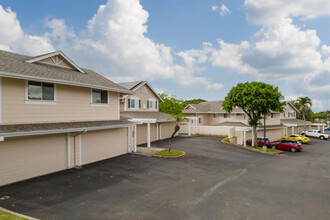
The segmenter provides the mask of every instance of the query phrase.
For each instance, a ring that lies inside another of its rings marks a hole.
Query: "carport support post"
[[[147,147],[150,148],[151,147],[150,140],[150,123],[147,123]]]
[[[294,126],[292,126],[292,134],[291,134],[292,136],[295,132],[294,131]]]
[[[241,144],[242,146],[244,142],[243,135],[243,130],[241,130]]]
[[[161,123],[159,126],[159,137],[161,141],[162,138],[162,134]]]
[[[285,136],[288,136],[288,127],[286,127],[285,130]]]
[[[79,142],[79,166],[83,165],[82,164],[82,147],[81,134],[78,136]]]
[[[324,131],[325,127],[323,123],[323,134],[325,131],[325,129]]]
[[[134,128],[134,133],[133,131],[134,137],[134,152],[137,152],[137,141],[136,143],[137,139],[136,137],[137,135],[137,126],[135,123]]]
[[[188,135],[191,136],[191,119],[189,119],[188,126]]]
[[[243,142],[245,148],[246,146],[246,130],[244,130],[244,144]]]
[[[158,124],[156,122],[156,140],[159,140],[159,135],[158,128]]]
[[[71,145],[70,140],[70,133],[67,133],[67,160],[68,158],[67,163],[68,168],[71,168],[71,148],[70,143]]]

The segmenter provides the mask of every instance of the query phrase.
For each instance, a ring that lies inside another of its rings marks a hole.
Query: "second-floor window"
[[[32,81],[28,81],[28,100],[50,101],[54,101],[55,99],[55,93],[54,84],[48,83],[38,82]]]
[[[154,99],[149,99],[147,102],[147,108],[150,109],[155,109],[156,111],[157,107],[157,103],[158,104],[156,100]]]
[[[213,113],[213,118],[216,119],[217,118],[217,114],[215,113]]]
[[[276,114],[275,113],[271,113],[271,118],[276,118]]]
[[[295,112],[294,111],[290,111],[289,113],[288,111],[288,117],[291,118],[295,118]]]
[[[128,99],[128,108],[132,109],[136,109],[141,108],[141,100],[137,97],[132,97]]]
[[[92,93],[92,103],[95,104],[108,104],[108,92],[103,90],[94,90],[93,88]]]
[[[280,117],[283,118],[285,118],[286,115],[284,111],[283,113],[280,113]]]

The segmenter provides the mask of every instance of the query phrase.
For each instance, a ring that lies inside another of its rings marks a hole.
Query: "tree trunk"
[[[306,121],[305,112],[303,112],[304,124],[304,136],[306,136]]]
[[[263,145],[266,145],[265,141],[266,135],[266,117],[264,114],[264,136]]]
[[[180,130],[180,126],[178,125],[177,125],[176,124],[175,129],[171,137],[170,136],[169,145],[168,151],[170,154],[171,148],[172,140],[176,133]]]
[[[255,147],[257,147],[257,125],[253,125],[253,138],[254,136],[253,140],[254,138],[253,145]]]

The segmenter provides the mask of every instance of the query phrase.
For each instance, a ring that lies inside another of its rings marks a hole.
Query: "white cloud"
[[[226,7],[223,3],[220,8],[220,15],[223,16],[227,14],[230,14],[231,12],[227,7],[227,5]]]
[[[277,23],[277,21],[287,17],[299,17],[303,19],[312,19],[324,15],[330,15],[330,1],[326,0],[316,0],[312,1],[308,0],[297,0],[293,1],[281,0],[272,1],[258,0],[245,0],[244,6],[247,18],[251,23],[258,24]]]
[[[219,6],[213,5],[211,7],[212,12],[213,11],[217,11],[218,7]]]
[[[243,41],[239,44],[234,44],[226,43],[222,40],[219,40],[219,49],[214,50],[211,57],[212,63],[215,67],[225,67],[230,68],[238,72],[256,75],[261,79],[266,78],[270,79],[276,77],[280,77],[280,79],[292,79],[296,77],[310,76],[320,72],[323,65],[320,53],[318,49],[321,40],[317,37],[315,30],[309,30],[303,31],[292,23],[292,19],[282,19],[281,23],[269,25],[264,25],[259,32],[257,32],[249,42]]]
[[[65,51],[70,51],[70,54],[77,59],[78,63],[86,65],[99,72],[116,81],[167,79],[172,79],[183,85],[201,84],[208,88],[210,87],[216,89],[220,88],[219,84],[214,84],[209,80],[200,76],[195,76],[199,61],[182,52],[175,53],[172,48],[163,44],[156,43],[144,35],[147,33],[147,23],[149,15],[147,11],[142,8],[139,0],[109,0],[105,5],[101,5],[92,19],[88,21],[88,25],[86,29],[83,33],[78,35],[70,28],[66,25],[64,20],[60,19],[54,19],[48,22],[48,26],[53,30],[47,34],[54,41]],[[182,63],[177,63],[178,58],[182,58]]]
[[[50,41],[47,37],[40,36],[28,35],[24,33],[17,18],[15,13],[9,8],[5,10],[0,4],[0,28],[1,32],[0,37],[0,49],[11,51],[14,51],[30,55],[35,55],[50,52],[54,50],[54,49]]]
[[[116,81],[147,80],[154,80],[171,79],[182,85],[190,85],[195,84],[204,85],[206,89],[220,89],[221,85],[213,82],[200,75],[203,68],[198,66],[202,59],[207,59],[201,57],[197,59],[189,60],[191,55],[185,56],[185,52],[181,52],[175,53],[171,47],[153,41],[145,35],[148,29],[147,24],[149,14],[141,5],[139,0],[109,0],[105,5],[101,5],[96,13],[91,20],[89,20],[86,29],[76,34],[73,29],[66,24],[64,19],[53,18],[45,23],[51,30],[42,36],[35,36],[24,33],[16,16],[16,14],[9,9],[4,10],[0,4],[0,49],[18,52],[24,54],[37,55],[55,50],[53,45],[65,52],[79,64],[97,71],[109,78]],[[199,74],[198,78],[195,74]]]
[[[228,8],[228,7],[223,4],[220,6],[220,7],[216,5],[211,5],[211,10],[215,12],[219,12],[220,16],[225,16],[226,14],[230,14],[231,12]]]

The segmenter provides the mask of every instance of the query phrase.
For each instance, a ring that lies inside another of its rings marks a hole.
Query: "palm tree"
[[[171,137],[170,136],[169,144],[169,148],[168,150],[170,154],[171,148],[172,140],[175,135],[180,129],[180,123],[186,121],[187,121],[189,120],[182,115],[183,114],[179,114],[177,115],[172,115],[172,116],[169,120],[173,121],[177,124],[175,124],[174,131]]]
[[[300,105],[300,109],[299,109],[302,113],[303,114],[304,126],[304,136],[306,132],[306,112],[307,108],[312,106],[312,102],[310,98],[308,97],[299,97],[297,101]]]

